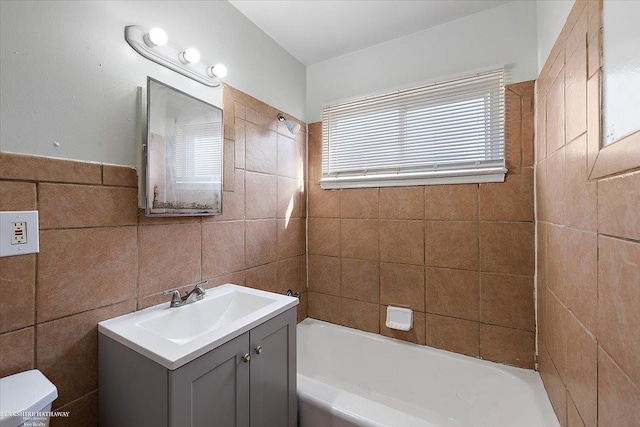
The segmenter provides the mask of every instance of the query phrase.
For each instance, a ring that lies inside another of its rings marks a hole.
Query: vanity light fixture
[[[210,66],[200,62],[201,58],[200,53],[194,48],[183,49],[175,46],[168,42],[167,34],[160,28],[155,27],[149,30],[140,26],[133,25],[125,27],[125,39],[133,49],[146,58],[205,85],[211,87],[218,87],[227,73],[226,67],[221,64]]]
[[[295,135],[299,132],[301,128],[300,124],[294,121],[285,118],[285,116],[281,113],[279,113],[277,117],[278,121],[281,122],[285,122],[288,129],[290,133]]]

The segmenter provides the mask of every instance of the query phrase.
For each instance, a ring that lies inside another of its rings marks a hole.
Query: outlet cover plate
[[[0,257],[20,255],[35,253],[39,253],[39,234],[38,211],[2,211],[0,214]],[[27,224],[26,229],[26,235],[27,243],[21,244],[12,244],[13,226],[17,222],[24,222]]]

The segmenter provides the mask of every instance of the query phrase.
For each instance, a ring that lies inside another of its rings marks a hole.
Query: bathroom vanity
[[[203,300],[186,307],[170,308],[166,304],[99,323],[99,419],[101,427],[152,426],[266,426],[296,426],[296,309],[297,299],[233,285],[225,285],[208,291]],[[168,342],[164,349],[152,348],[163,340]],[[179,337],[182,326],[187,332]],[[154,339],[164,331],[163,338]]]

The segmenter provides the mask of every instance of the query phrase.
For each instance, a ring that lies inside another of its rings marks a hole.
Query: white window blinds
[[[323,143],[321,184],[323,188],[338,188],[417,185],[442,183],[487,182],[503,181],[505,172],[504,151],[504,70],[500,69],[454,80],[328,106],[323,109]]]
[[[178,182],[219,182],[222,176],[222,124],[215,122],[205,122],[203,123],[179,125],[176,130],[174,174]]]

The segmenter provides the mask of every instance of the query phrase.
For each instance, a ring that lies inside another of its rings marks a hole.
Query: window
[[[222,124],[215,122],[204,122],[202,123],[178,125],[176,129],[174,175],[179,183],[219,183],[222,176]]]
[[[502,182],[506,171],[504,157],[504,73],[502,69],[454,80],[328,106],[323,109],[323,143],[321,184],[323,188],[346,188],[480,182]]]

